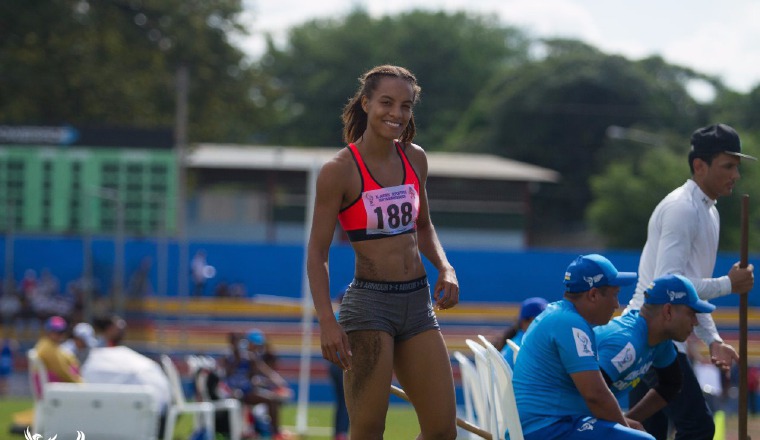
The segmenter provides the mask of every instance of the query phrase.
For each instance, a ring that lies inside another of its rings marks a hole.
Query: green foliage
[[[175,116],[175,73],[180,65],[186,65],[190,73],[190,140],[241,141],[248,137],[253,122],[268,117],[248,98],[259,77],[243,64],[243,54],[227,42],[227,33],[242,30],[235,20],[242,9],[240,0],[168,0],[150,3],[121,0],[57,0],[51,1],[32,0],[21,2],[4,2],[0,8],[0,74],[3,86],[0,90],[0,122],[16,124],[47,124],[112,125],[146,127],[172,127]]]
[[[689,170],[684,157],[664,148],[651,147],[638,161],[612,162],[603,174],[592,177],[590,182],[594,201],[589,206],[587,216],[590,226],[605,238],[606,244],[613,248],[624,249],[641,249],[646,241],[648,219],[653,209],[662,198],[678,186],[684,183],[689,176]]]
[[[314,146],[341,145],[341,108],[358,87],[358,76],[378,63],[401,64],[416,73],[424,93],[415,111],[419,143],[431,150],[488,152],[554,169],[563,176],[560,184],[544,185],[533,195],[534,234],[585,229],[587,217],[611,246],[640,247],[649,213],[659,198],[688,177],[683,150],[693,128],[721,120],[739,128],[746,149],[753,150],[760,124],[755,116],[760,105],[760,86],[745,95],[726,88],[719,79],[652,57],[637,61],[606,54],[580,41],[557,39],[533,42],[521,30],[500,24],[495,16],[423,11],[413,11],[375,18],[359,7],[344,17],[308,21],[290,29],[286,44],[277,47],[270,38],[266,53],[251,65],[228,36],[247,32],[239,23],[243,0],[25,0],[0,3],[0,124],[56,124],[173,127],[177,100],[175,78],[180,66],[189,70],[189,141],[260,143]],[[738,244],[738,196],[718,203],[723,219],[721,245],[725,250]],[[612,125],[659,135],[660,148],[608,137]],[[716,99],[709,103],[696,102],[686,90],[691,81],[704,81],[716,90]],[[757,189],[757,164],[747,164],[737,192]]]
[[[414,11],[375,19],[362,10],[356,10],[343,18],[311,21],[291,29],[286,47],[279,49],[271,43],[259,66],[264,75],[277,78],[282,92],[278,107],[286,110],[287,122],[268,133],[268,139],[272,142],[294,145],[340,145],[342,129],[340,117],[343,107],[359,86],[357,77],[373,66],[387,63],[405,66],[415,73],[422,88],[422,100],[415,110],[419,143],[436,150],[485,82],[505,66],[527,61],[527,40],[519,31],[501,26],[492,18],[456,13]]]
[[[665,128],[676,131],[692,129],[700,113],[699,106],[686,92],[684,83],[691,73],[683,69],[668,65],[658,58],[634,62],[618,56],[606,55],[579,42],[559,40],[547,42],[546,59],[512,69],[485,87],[447,141],[447,148],[488,152],[547,167],[560,172],[564,180],[557,185],[545,186],[536,196],[536,212],[541,212],[538,229],[566,228],[570,225],[583,223],[585,208],[592,199],[588,181],[591,176],[608,165],[610,159],[605,150],[607,131],[610,126],[628,127],[641,124],[655,131]]]

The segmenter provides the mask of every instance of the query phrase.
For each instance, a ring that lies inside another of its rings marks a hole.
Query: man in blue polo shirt
[[[618,297],[620,287],[634,284],[637,278],[634,272],[619,272],[607,258],[597,254],[580,256],[568,266],[564,277],[565,293],[562,300],[552,303],[536,318],[527,331],[515,367],[513,381],[515,394],[525,440],[551,440],[555,439],[578,440],[602,439],[607,440],[654,440],[651,436],[641,430],[641,424],[625,417],[614,396],[606,384],[600,370],[593,326],[607,324],[619,306]]]
[[[644,303],[640,310],[634,310],[612,320],[609,324],[595,328],[600,364],[606,382],[619,401],[627,396],[631,389],[638,385],[642,377],[651,367],[657,374],[657,385],[653,388],[626,413],[626,417],[642,422],[667,405],[681,388],[682,375],[673,341],[684,342],[698,323],[696,313],[709,313],[716,309],[713,305],[700,299],[691,281],[681,275],[669,274],[654,280],[644,292]]]

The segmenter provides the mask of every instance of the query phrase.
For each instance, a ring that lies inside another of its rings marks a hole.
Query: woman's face
[[[398,139],[406,128],[413,114],[414,94],[412,85],[403,79],[394,77],[384,77],[379,80],[377,87],[372,93],[371,97],[362,97],[362,107],[368,116],[367,131],[382,138],[391,140]]]

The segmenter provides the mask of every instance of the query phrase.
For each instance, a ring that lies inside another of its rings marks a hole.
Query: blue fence
[[[484,302],[518,302],[527,297],[538,296],[557,298],[561,295],[563,271],[578,254],[592,252],[597,250],[538,250],[516,251],[470,250],[454,249],[447,252],[449,259],[456,269],[460,283],[462,300]],[[188,259],[199,249],[206,250],[208,263],[216,268],[216,276],[209,281],[205,294],[212,295],[215,283],[243,283],[249,296],[258,295],[273,295],[296,298],[301,296],[304,248],[296,245],[238,244],[211,242],[191,242],[188,246]],[[12,267],[16,282],[22,279],[25,269],[48,270],[58,278],[62,287],[69,281],[79,278],[83,273],[85,250],[82,238],[62,237],[37,237],[21,236],[14,239],[11,246],[6,247],[6,237],[0,238],[0,246],[7,251],[0,253],[0,261],[6,269],[6,255],[12,247]],[[178,265],[178,246],[176,242],[166,244],[165,253],[155,240],[129,239],[124,245],[125,283],[146,257],[151,257],[150,281],[155,291],[158,287],[158,268],[164,267],[168,296],[176,296],[179,282]],[[102,286],[110,286],[114,267],[114,243],[112,239],[94,238],[90,240],[93,274]],[[352,278],[354,258],[349,244],[335,244],[331,250],[330,265],[333,294],[337,294]],[[638,265],[639,253],[631,251],[602,251],[620,270],[635,271]],[[727,253],[718,255],[715,274],[724,274],[739,257]],[[738,306],[738,296],[733,295],[713,301],[716,305]],[[620,303],[626,303],[633,292],[630,288],[621,292]],[[760,297],[749,297],[751,306],[760,306]],[[437,276],[435,269],[428,265],[430,278]],[[750,261],[756,260],[756,256],[751,254]],[[188,273],[182,276],[190,277],[188,260]],[[167,255],[161,262],[161,254]]]

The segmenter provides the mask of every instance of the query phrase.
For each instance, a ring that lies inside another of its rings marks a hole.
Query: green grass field
[[[418,434],[419,430],[415,414],[410,405],[391,405],[388,413],[385,437],[391,439],[413,439]],[[310,440],[331,440],[333,410],[331,404],[316,404],[309,407],[308,420],[309,431],[306,438]],[[10,429],[13,422],[13,414],[32,408],[32,400],[23,398],[0,398],[0,439],[24,439],[23,434],[10,434]],[[180,420],[174,436],[175,440],[185,440],[189,438],[192,430],[191,416],[183,415]],[[297,409],[295,403],[283,407],[282,420],[283,426],[294,432]],[[82,427],[82,431],[86,434],[86,427]]]
[[[415,414],[411,407],[404,404],[395,404],[390,407],[387,418],[385,438],[390,439],[414,439],[419,431]],[[331,440],[333,410],[331,404],[314,404],[309,407],[308,416],[309,431],[303,439],[314,440]],[[10,434],[14,413],[32,408],[32,400],[23,398],[0,398],[0,439],[19,440],[24,438],[23,434]],[[180,420],[173,439],[178,440],[185,440],[189,438],[192,430],[191,416],[183,415]],[[283,426],[294,432],[297,408],[295,404],[285,405],[282,415]],[[716,439],[737,440],[737,430],[738,422],[736,416],[732,415],[725,419],[725,437],[716,436]],[[748,434],[753,437],[760,436],[760,416],[749,417]],[[87,430],[83,427],[85,434]]]

